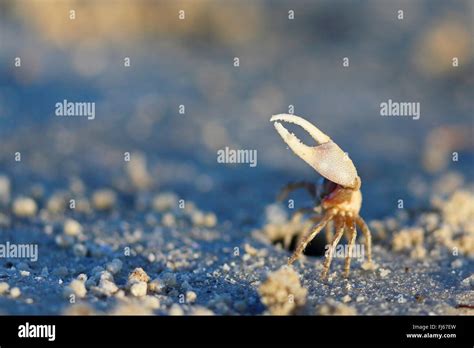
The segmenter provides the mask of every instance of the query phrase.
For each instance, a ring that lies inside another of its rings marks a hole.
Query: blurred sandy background
[[[156,187],[173,190],[215,211],[221,216],[233,217],[237,210],[256,219],[263,205],[272,201],[281,185],[291,180],[314,180],[318,177],[308,166],[287,151],[268,120],[272,114],[288,111],[288,105],[295,105],[295,114],[307,117],[350,153],[364,182],[365,201],[363,214],[373,218],[394,210],[398,198],[414,199],[413,186],[427,194],[431,175],[450,169],[471,178],[474,173],[472,148],[473,112],[473,1],[467,1],[204,1],[18,1],[0,0],[0,134],[2,138],[0,170],[14,176],[16,190],[28,192],[36,179],[52,190],[66,184],[71,176],[80,176],[92,187],[111,184],[123,170],[123,153],[127,151],[143,154]],[[54,116],[54,103],[64,100],[96,102],[96,120],[58,118]],[[250,168],[246,165],[229,166],[216,163],[216,150],[225,147],[258,150],[258,167]],[[379,104],[388,100],[421,102],[421,118],[416,121],[406,118],[384,118],[379,115]],[[461,161],[445,161],[452,151],[459,150]],[[12,153],[22,151],[23,164],[14,163]],[[22,69],[13,67],[14,57],[22,57]],[[350,68],[342,68],[342,57],[350,57]],[[123,68],[124,57],[131,57],[131,68]],[[233,67],[233,57],[240,57],[240,68]],[[452,68],[452,57],[459,57],[459,67]],[[179,10],[185,10],[186,20],[178,20]],[[288,10],[295,10],[295,20],[288,20]],[[69,20],[70,9],[76,10],[76,20]],[[398,9],[404,10],[404,20],[397,20]],[[185,105],[186,114],[178,114],[179,104]]]

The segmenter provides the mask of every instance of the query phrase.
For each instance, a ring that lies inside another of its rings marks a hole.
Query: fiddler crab
[[[348,277],[350,269],[352,251],[356,237],[356,226],[361,230],[365,238],[368,265],[372,265],[371,244],[371,233],[366,223],[359,214],[362,202],[361,185],[361,180],[353,163],[345,152],[325,134],[308,121],[298,116],[286,114],[273,115],[270,120],[274,125],[278,133],[295,154],[316,170],[323,178],[321,183],[317,184],[305,182],[299,182],[290,184],[285,187],[280,195],[280,199],[286,197],[291,191],[304,187],[315,199],[319,199],[320,204],[310,210],[314,214],[321,210],[321,214],[315,215],[309,219],[316,224],[308,234],[301,238],[293,254],[288,261],[288,265],[294,263],[301,255],[307,246],[326,225],[326,235],[329,245],[323,267],[321,278],[326,280],[336,246],[345,232],[348,243],[344,269],[344,277]],[[308,146],[304,144],[284,127],[281,122],[291,123],[302,127],[319,144],[315,146]],[[334,235],[331,227],[331,220],[334,225]]]

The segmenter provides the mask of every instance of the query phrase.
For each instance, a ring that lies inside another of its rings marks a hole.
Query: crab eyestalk
[[[358,189],[360,186],[360,180],[357,174],[357,170],[348,155],[323,132],[306,120],[298,116],[285,114],[279,114],[271,117],[270,121],[274,123],[275,128],[287,145],[291,148],[293,152],[307,163],[320,174],[324,177],[333,182],[347,188]],[[319,144],[315,146],[309,146],[302,143],[300,139],[286,129],[281,122],[292,123],[301,127]]]

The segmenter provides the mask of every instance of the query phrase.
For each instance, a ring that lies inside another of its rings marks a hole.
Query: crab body
[[[291,264],[297,260],[311,240],[326,226],[326,235],[330,244],[323,267],[322,277],[326,279],[335,249],[341,238],[345,233],[348,244],[348,250],[345,261],[345,277],[349,275],[352,249],[354,245],[358,227],[364,235],[368,262],[371,263],[371,235],[368,227],[359,214],[362,205],[361,180],[353,163],[345,152],[325,134],[312,124],[303,118],[294,115],[280,114],[272,117],[270,121],[274,122],[275,128],[285,142],[292,150],[296,154],[320,174],[325,179],[318,185],[304,182],[289,184],[280,196],[285,196],[291,191],[298,188],[306,188],[311,195],[317,200],[322,209],[322,215],[310,217],[316,224],[312,229],[299,243],[288,263]],[[283,126],[281,122],[293,123],[302,127],[318,144],[314,146],[305,145],[292,133]],[[334,235],[328,223],[334,220]]]
[[[321,205],[324,210],[337,209],[342,213],[349,215],[358,215],[362,204],[362,194],[359,190],[350,189],[339,186],[337,186],[335,190],[321,200]]]

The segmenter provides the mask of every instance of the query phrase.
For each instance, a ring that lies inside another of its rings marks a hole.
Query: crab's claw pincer
[[[344,187],[353,188],[358,188],[360,181],[355,166],[346,153],[325,134],[316,127],[306,120],[298,116],[285,114],[273,115],[270,120],[274,125],[277,131],[292,151],[317,171],[321,175],[331,181]],[[315,146],[308,146],[304,144],[292,133],[290,133],[280,122],[285,122],[292,123],[302,127],[319,144]]]

